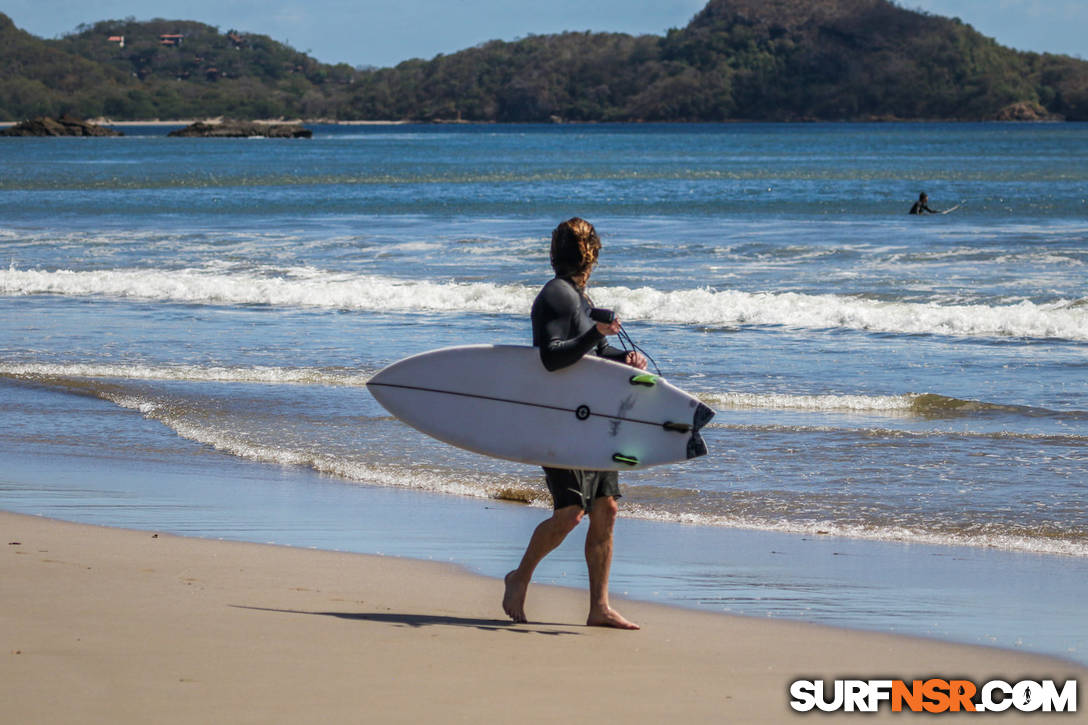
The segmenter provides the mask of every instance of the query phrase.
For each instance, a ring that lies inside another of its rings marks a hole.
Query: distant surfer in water
[[[514,622],[527,622],[524,608],[528,587],[537,565],[573,531],[587,514],[591,517],[585,543],[585,555],[589,574],[590,608],[586,625],[633,629],[640,628],[611,608],[608,595],[608,583],[613,544],[613,529],[618,509],[616,499],[621,496],[617,472],[557,469],[544,467],[545,477],[553,499],[553,515],[536,528],[518,568],[506,574],[503,608]],[[573,218],[560,224],[552,233],[551,262],[556,276],[546,284],[533,303],[531,314],[534,346],[539,348],[542,362],[550,372],[575,363],[588,353],[625,363],[639,369],[646,369],[647,359],[637,351],[625,351],[607,344],[606,336],[620,333],[620,322],[617,318],[612,323],[594,322],[589,315],[592,305],[586,293],[586,285],[598,258],[601,242],[593,226],[583,219]]]
[[[942,213],[928,207],[928,196],[924,191],[919,194],[919,199],[914,203],[910,209],[909,214],[916,215],[927,213],[935,214]]]

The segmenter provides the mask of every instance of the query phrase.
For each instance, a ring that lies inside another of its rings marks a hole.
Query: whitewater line
[[[124,269],[92,271],[57,271],[19,270],[14,267],[0,271],[0,294],[11,296],[48,295],[134,299],[179,303],[243,306],[308,307],[375,312],[422,312],[527,315],[538,288],[513,284],[443,282],[394,279],[383,276],[325,272],[309,268],[291,268],[281,276],[185,270]],[[1088,342],[1088,306],[1079,300],[1038,304],[1028,301],[1007,305],[944,305],[933,302],[898,302],[854,296],[702,289],[670,290],[617,287],[595,288],[597,304],[617,309],[626,320],[720,327],[755,325],[817,330],[842,329],[900,334],[1000,338],[1059,339]]]

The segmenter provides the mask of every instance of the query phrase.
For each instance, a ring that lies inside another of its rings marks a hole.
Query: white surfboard
[[[405,423],[441,441],[482,454],[540,466],[594,470],[631,470],[692,459],[708,452],[699,431],[715,414],[708,406],[659,377],[622,364],[589,355],[572,365],[551,373],[544,368],[537,347],[477,345],[439,349],[410,357],[386,367],[367,382],[368,388],[381,405]]]

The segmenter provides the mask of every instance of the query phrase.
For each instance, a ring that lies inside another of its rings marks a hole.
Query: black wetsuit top
[[[627,353],[607,344],[606,337],[599,332],[589,315],[593,305],[568,277],[555,277],[545,285],[534,301],[531,312],[533,335],[533,346],[539,348],[541,360],[547,370],[555,371],[575,363],[592,350],[599,356],[623,362]],[[588,513],[598,498],[621,496],[617,471],[585,471],[544,467],[545,477],[556,510],[570,506],[578,506]]]
[[[911,215],[921,214],[925,212],[936,214],[937,212],[929,208],[926,202],[923,202],[919,200],[914,203],[909,212]]]
[[[539,348],[542,362],[550,372],[575,363],[593,349],[598,356],[624,362],[626,352],[609,345],[588,315],[593,305],[568,277],[555,277],[546,284],[536,298],[532,306],[531,315],[533,335],[533,346]]]

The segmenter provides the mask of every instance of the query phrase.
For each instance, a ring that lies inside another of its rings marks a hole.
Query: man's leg
[[[594,500],[590,515],[590,523],[585,544],[585,554],[589,572],[590,594],[590,612],[586,625],[613,627],[623,629],[640,629],[638,625],[626,619],[610,607],[608,595],[608,584],[613,544],[613,530],[618,508],[613,496],[604,496]]]
[[[521,623],[527,622],[524,607],[528,586],[536,567],[545,556],[557,547],[580,522],[585,513],[580,506],[567,506],[553,512],[552,517],[544,521],[535,529],[519,567],[506,575],[503,605],[504,610],[514,622]]]

